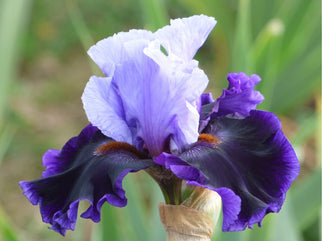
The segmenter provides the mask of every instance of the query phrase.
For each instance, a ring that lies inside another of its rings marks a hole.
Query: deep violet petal
[[[173,155],[160,155],[155,161],[166,166],[177,175],[177,167],[181,162],[180,178],[187,180],[187,183],[208,188],[218,192],[222,196],[224,211],[223,231],[240,231],[256,223],[260,224],[267,213],[279,211],[285,199],[286,192],[299,173],[299,162],[293,149],[281,130],[281,126],[277,117],[272,113],[260,111],[251,111],[249,116],[244,119],[225,117],[213,118],[209,123],[204,132],[220,138],[220,143],[215,145],[203,142],[196,143],[177,157]],[[241,201],[240,209],[231,203],[231,198],[226,197],[233,197],[238,196]],[[199,175],[192,175],[191,166],[199,171]]]
[[[19,182],[24,194],[28,198],[31,203],[35,205],[39,204],[41,214],[43,221],[52,225],[52,229],[64,235],[67,229],[74,230],[77,218],[78,202],[84,199],[90,203],[90,208],[80,216],[86,218],[90,218],[97,223],[100,219],[100,211],[101,207],[105,201],[115,206],[122,207],[126,205],[127,201],[125,196],[125,192],[122,187],[122,181],[126,174],[130,172],[135,172],[148,167],[153,164],[152,160],[145,159],[143,153],[133,152],[133,148],[126,148],[131,145],[116,142],[109,138],[102,135],[100,131],[89,125],[77,136],[68,141],[59,154],[56,152],[51,156],[51,152],[47,152],[44,163],[48,165],[44,173],[43,178],[27,182]],[[102,151],[98,148],[108,144],[113,147]]]

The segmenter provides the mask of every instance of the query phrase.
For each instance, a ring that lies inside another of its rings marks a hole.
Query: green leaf
[[[150,30],[156,30],[168,24],[169,24],[169,17],[166,10],[165,5],[163,0],[141,0],[141,8],[143,13],[144,21],[147,25],[146,27]]]
[[[15,78],[15,68],[17,64],[19,51],[18,47],[22,38],[24,31],[23,31],[28,19],[32,1],[30,0],[12,0],[8,1],[1,1],[0,4],[0,60],[0,127],[3,125],[4,121],[5,114],[7,106],[7,100],[9,95],[10,85],[11,81]]]
[[[97,239],[102,241],[109,240],[116,240],[114,241],[121,240],[119,231],[121,231],[118,224],[120,223],[118,217],[117,207],[111,206],[110,204],[106,203],[102,206],[101,215],[102,215],[101,220],[99,227],[96,231],[100,233],[101,239]]]
[[[166,232],[160,220],[158,205],[160,202],[164,202],[164,198],[160,188],[158,184],[146,173],[144,174],[146,175],[142,175],[141,185],[144,185],[144,187],[147,192],[148,193],[143,193],[148,200],[150,205],[147,204],[149,203],[145,203],[145,209],[149,209],[146,221],[146,225],[148,225],[149,232],[149,236],[147,240],[159,241],[163,241],[166,240]]]
[[[269,109],[276,113],[281,113],[289,109],[294,108],[301,103],[302,103],[312,96],[312,92],[317,89],[320,85],[320,64],[319,66],[320,58],[320,45],[317,48],[313,50],[305,56],[303,58],[299,58],[292,66],[288,68],[281,74],[276,82],[275,86],[270,91],[271,94],[268,94],[268,92],[264,93],[266,100],[270,100],[270,105]]]
[[[236,21],[236,30],[234,38],[234,43],[232,53],[232,57],[231,70],[234,72],[238,72],[242,71],[251,74],[253,67],[249,64],[251,63],[250,59],[251,41],[251,33],[250,4],[250,0],[239,0],[238,15]]]
[[[290,197],[288,197],[283,205],[280,213],[277,214],[275,220],[275,226],[271,229],[271,233],[272,239],[270,240],[289,241],[289,240],[296,241],[301,241],[303,240],[301,232],[301,229],[298,229],[296,225],[297,220],[295,218],[294,211],[294,207],[292,207],[292,201]]]
[[[0,135],[0,164],[1,164],[6,153],[13,139],[14,135],[16,131],[17,130],[13,127],[9,125],[7,125],[3,130],[3,131]]]
[[[290,202],[295,222],[294,223],[296,229],[303,230],[314,222],[318,217],[321,211],[321,171],[322,170],[318,169],[304,180],[297,184],[296,188],[293,188],[290,194]]]
[[[294,58],[299,56],[306,52],[307,52],[308,48],[313,47],[320,45],[320,10],[319,1],[311,0],[306,1],[298,1],[294,3],[293,1],[288,2],[288,4],[284,6],[278,14],[278,17],[282,19],[286,26],[285,31],[282,48],[280,49],[281,53],[281,62],[286,64],[292,61]],[[280,67],[284,68],[285,65]],[[314,43],[312,46],[312,41]]]
[[[135,241],[136,239],[137,241],[144,240],[148,240],[150,230],[147,224],[147,218],[145,210],[146,209],[145,204],[143,200],[144,195],[143,195],[141,187],[136,178],[137,175],[127,175],[123,182],[124,189],[126,192],[126,196],[128,199],[128,203],[126,207],[121,210],[120,214],[122,219],[124,223],[126,222],[129,227],[130,233],[131,231],[131,236],[128,236],[128,233],[123,233],[123,240],[127,239]]]
[[[86,52],[93,44],[94,46],[94,41],[92,37],[85,21],[82,13],[76,0],[65,0],[66,9],[72,24],[83,47],[85,51]],[[100,71],[96,64],[88,58],[92,72],[99,75]]]
[[[15,230],[12,225],[9,221],[8,217],[4,212],[0,205],[0,240],[5,241],[21,241],[21,238],[18,238],[18,237]]]
[[[128,204],[125,208],[119,209],[120,220],[122,224],[122,231],[123,237],[119,240],[129,240],[133,241],[148,240],[161,241],[166,240],[166,233],[159,218],[158,203],[164,201],[162,193],[156,182],[145,172],[140,172],[135,175],[128,175],[124,180],[124,187],[128,200]],[[124,231],[124,225],[127,232]]]
[[[280,113],[292,110],[299,104],[304,102],[312,96],[312,92],[319,87],[320,79],[320,54],[321,50],[320,43],[320,26],[319,15],[317,11],[319,5],[318,1],[309,1],[305,2],[304,1],[285,1],[272,17],[272,19],[278,20],[283,28],[283,33],[273,41],[265,45],[265,40],[255,45],[263,44],[267,48],[255,48],[265,51],[259,51],[254,61],[256,65],[256,70],[261,76],[263,80],[260,85],[261,91],[264,95],[266,99],[261,106],[261,108]]]
[[[316,113],[303,113],[302,119],[298,120],[298,122],[299,126],[295,136],[291,139],[290,140],[293,146],[298,146],[302,145],[305,140],[306,140],[315,133],[316,133],[320,130],[318,130],[320,122],[319,121],[319,115]]]

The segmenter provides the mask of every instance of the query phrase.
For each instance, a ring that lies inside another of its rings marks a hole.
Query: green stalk
[[[165,201],[166,204],[179,205],[181,202],[181,192],[182,180],[175,176],[171,171],[164,168],[164,167],[155,165],[149,168],[146,171],[158,184],[159,185],[164,197]]]
[[[250,0],[240,0],[239,3],[237,20],[236,26],[236,30],[234,38],[234,42],[232,54],[232,64],[231,69],[233,72],[237,72],[241,71],[245,72],[249,74],[253,69],[251,65],[250,59],[251,33],[250,28],[251,24],[250,15]]]
[[[95,42],[92,37],[88,27],[87,26],[85,22],[81,11],[77,2],[77,0],[65,0],[65,4],[66,6],[67,12],[78,36],[81,43],[85,51],[87,51]],[[93,61],[89,61],[90,67],[93,73],[95,73],[99,75],[101,71],[99,69]]]
[[[15,69],[18,61],[19,47],[19,42],[22,37],[24,31],[24,27],[28,21],[26,21],[29,16],[29,10],[31,9],[32,1],[28,0],[12,0],[10,1],[4,1],[0,2],[0,54],[1,52],[0,59],[0,127],[4,124],[7,107],[7,102],[9,95],[10,89],[10,85],[13,79],[15,79]]]
[[[164,1],[162,0],[140,0],[141,3],[144,20],[145,23],[148,23],[146,27],[147,27],[151,30],[156,30],[161,27],[168,24],[169,22],[169,17],[167,13],[166,9],[164,5]]]

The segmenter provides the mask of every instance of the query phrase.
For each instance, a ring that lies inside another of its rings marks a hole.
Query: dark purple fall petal
[[[255,109],[257,105],[261,103],[264,99],[263,95],[258,91],[254,91],[255,85],[259,83],[261,79],[258,75],[254,74],[249,77],[249,76],[242,72],[238,73],[232,73],[228,74],[227,78],[229,82],[228,90],[224,89],[222,94],[216,101],[214,107],[214,116],[223,116],[231,114],[238,117],[244,117],[248,116],[250,111]]]
[[[89,124],[82,130],[80,134],[76,137],[71,138],[64,146],[60,152],[60,150],[50,149],[43,155],[43,164],[46,168],[42,174],[42,178],[48,177],[62,172],[70,168],[79,152],[84,147],[89,143],[91,139],[104,139],[100,132],[99,133],[98,128],[93,126]]]
[[[211,103],[215,102],[214,101],[212,94],[213,93],[205,93],[203,94],[202,94],[200,98],[201,106]]]
[[[299,173],[299,162],[293,149],[281,130],[280,122],[274,114],[261,111],[251,111],[249,116],[244,119],[225,117],[213,118],[203,132],[218,137],[222,142],[214,146],[204,142],[195,143],[187,150],[178,156],[163,153],[154,160],[159,164],[163,164],[181,178],[187,180],[187,184],[202,186],[216,191],[221,195],[223,203],[223,231],[237,231],[244,230],[247,226],[251,228],[254,223],[261,224],[262,220],[267,213],[279,211],[285,199],[286,192]]]
[[[105,201],[115,206],[122,207],[126,205],[127,201],[122,185],[122,181],[126,174],[130,172],[135,172],[148,167],[153,164],[152,160],[147,159],[143,159],[129,150],[123,149],[111,149],[105,152],[99,153],[97,148],[107,143],[116,143],[110,138],[106,137],[96,128],[89,124],[78,136],[70,139],[63,148],[61,152],[52,150],[47,152],[44,156],[43,162],[46,167],[41,179],[35,180],[28,182],[27,181],[19,182],[24,194],[34,206],[39,204],[41,214],[43,221],[52,225],[50,228],[64,235],[67,229],[74,230],[76,222],[79,201],[86,200],[90,203],[90,207],[80,216],[84,218],[89,218],[96,222],[100,221],[100,211],[101,207]]]

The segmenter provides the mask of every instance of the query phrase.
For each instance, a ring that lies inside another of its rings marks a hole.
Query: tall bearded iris
[[[79,201],[87,200],[91,206],[80,216],[98,222],[100,218],[100,209],[105,201],[114,206],[123,207],[127,202],[122,185],[122,181],[126,174],[144,169],[158,182],[168,203],[179,204],[182,179],[189,185],[199,186],[215,191],[221,196],[223,205],[223,231],[240,231],[256,223],[260,224],[267,213],[279,211],[284,200],[286,192],[299,172],[299,163],[292,147],[282,132],[280,122],[274,114],[255,110],[257,104],[263,102],[263,96],[253,88],[260,81],[260,77],[256,75],[249,76],[244,73],[233,73],[228,75],[229,87],[225,89],[220,97],[214,100],[210,94],[202,94],[208,83],[208,78],[193,58],[195,54],[204,42],[216,23],[215,19],[202,15],[171,21],[171,25],[163,27],[154,33],[144,30],[133,30],[116,34],[99,42],[87,52],[106,76],[104,77],[93,76],[87,84],[82,97],[84,108],[90,123],[79,135],[69,140],[61,150],[48,150],[43,157],[43,163],[46,168],[41,179],[20,183],[25,195],[33,205],[39,204],[43,221],[52,224],[51,228],[64,235],[67,229],[74,229],[76,221]]]

